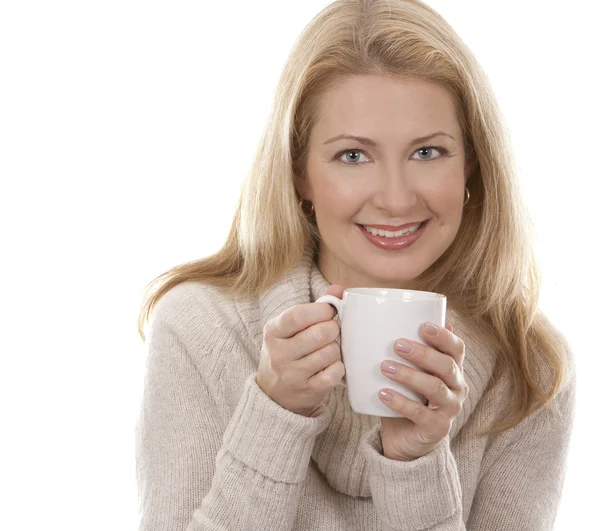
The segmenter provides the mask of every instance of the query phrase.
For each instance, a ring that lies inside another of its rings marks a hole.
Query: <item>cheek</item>
[[[364,200],[364,193],[357,189],[352,187],[349,183],[343,183],[329,177],[322,176],[318,190],[315,190],[315,197],[321,210],[326,218],[336,218],[342,220],[346,219],[354,215],[359,211]]]
[[[460,226],[462,218],[462,206],[463,198],[454,192],[440,199],[440,207],[436,213],[440,227],[443,227],[445,232],[451,236],[455,236]]]
[[[452,191],[439,197],[438,202],[441,213],[447,217],[454,218],[461,215],[462,207],[463,197],[461,193],[457,193],[456,190],[452,190]]]
[[[422,191],[422,196],[426,199],[429,208],[441,219],[452,220],[462,215],[462,209],[464,198],[464,188],[460,180],[453,178],[448,178],[436,183],[430,183],[433,185]]]

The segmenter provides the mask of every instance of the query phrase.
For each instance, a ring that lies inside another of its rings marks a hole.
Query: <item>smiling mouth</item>
[[[397,238],[409,235],[414,233],[418,231],[427,220],[423,221],[395,231],[385,230],[379,228],[373,227],[366,225],[360,225],[364,230],[373,235],[382,237],[391,238]]]

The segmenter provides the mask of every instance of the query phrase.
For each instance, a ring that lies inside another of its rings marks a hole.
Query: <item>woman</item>
[[[435,11],[417,0],[338,0],[318,14],[300,36],[284,69],[273,110],[224,247],[212,257],[178,266],[157,278],[140,314],[139,334],[152,311],[144,401],[137,428],[138,477],[143,530],[346,530],[350,529],[523,530],[551,529],[559,504],[572,425],[575,390],[574,364],[566,341],[537,308],[539,280],[532,254],[529,225],[519,196],[506,132],[486,77],[464,43]],[[343,289],[357,286],[409,288],[444,293],[448,298],[447,328],[428,333],[423,324],[423,342],[408,342],[412,355],[396,350],[426,371],[381,372],[428,397],[427,407],[394,393],[383,403],[406,418],[379,418],[353,413],[340,380],[345,373],[338,344],[339,326],[330,305],[313,302],[326,292],[341,296]]]

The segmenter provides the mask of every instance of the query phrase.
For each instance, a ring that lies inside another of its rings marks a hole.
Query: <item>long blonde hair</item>
[[[137,329],[144,340],[144,327],[157,301],[174,286],[189,279],[227,287],[240,296],[254,297],[273,285],[300,260],[307,245],[318,245],[319,233],[313,219],[306,216],[299,205],[295,178],[305,178],[308,140],[315,121],[319,95],[344,76],[362,74],[414,77],[440,84],[452,93],[463,134],[466,156],[478,159],[468,181],[471,199],[464,212],[461,229],[447,251],[422,275],[420,289],[444,293],[468,320],[483,326],[492,341],[500,346],[499,367],[509,373],[513,391],[510,409],[499,424],[485,434],[498,434],[513,427],[549,401],[560,390],[570,368],[568,345],[537,306],[541,279],[534,260],[531,225],[519,193],[507,130],[487,79],[471,52],[450,26],[435,10],[418,0],[337,0],[318,13],[298,37],[280,78],[272,111],[249,173],[243,185],[231,229],[223,247],[214,255],[174,267],[148,283]]]

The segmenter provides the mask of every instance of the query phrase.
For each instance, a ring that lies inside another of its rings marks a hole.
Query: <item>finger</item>
[[[455,391],[461,390],[463,380],[462,371],[452,356],[446,354],[426,345],[402,338],[400,341],[403,345],[412,347],[410,352],[401,351],[398,347],[399,342],[396,342],[395,349],[396,354],[442,380],[449,388]]]
[[[434,436],[439,432],[441,435],[440,420],[444,418],[439,416],[438,411],[432,409],[395,391],[388,388],[383,388],[378,395],[383,404],[412,421],[424,431]],[[390,397],[388,401],[385,397],[383,393]]]
[[[451,324],[447,323],[445,325],[448,330],[450,330],[450,332],[453,332],[453,326]]]
[[[303,381],[308,381],[309,379],[325,369],[337,361],[341,361],[341,354],[339,345],[335,342],[328,344],[314,352],[295,362],[293,370],[302,376]]]
[[[268,322],[265,327],[265,333],[269,333],[278,338],[289,338],[295,335],[299,332],[314,324],[332,319],[335,315],[335,311],[329,304],[323,303],[309,303],[295,305],[289,308]]]
[[[308,385],[314,388],[319,389],[327,388],[330,389],[334,387],[338,384],[345,374],[345,367],[342,361],[338,360],[313,376],[308,382]]]
[[[452,416],[457,416],[461,409],[461,404],[457,397],[441,379],[405,365],[388,360],[381,364],[382,374],[388,378],[394,381],[404,385],[426,397],[430,402],[440,406],[446,412]]]
[[[289,345],[291,359],[298,359],[316,351],[324,346],[336,341],[340,334],[340,328],[338,323],[331,318],[330,320],[315,324],[297,334],[293,337],[286,340],[291,344]]]
[[[462,339],[446,328],[442,328],[432,323],[423,323],[420,329],[421,335],[427,343],[443,353],[451,356],[462,370],[465,352],[465,345]],[[428,325],[433,325],[435,328],[435,332],[430,334]]]

